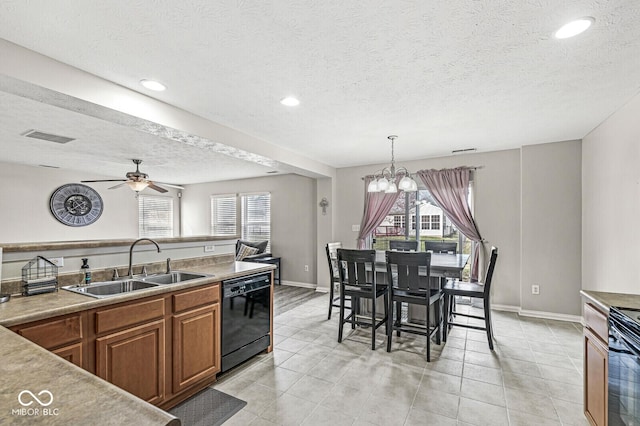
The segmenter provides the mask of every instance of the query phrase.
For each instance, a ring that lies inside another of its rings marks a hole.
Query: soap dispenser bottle
[[[83,272],[83,285],[87,285],[91,283],[92,275],[89,264],[88,263],[88,258],[83,258],[81,259],[83,263],[81,267],[81,268]]]

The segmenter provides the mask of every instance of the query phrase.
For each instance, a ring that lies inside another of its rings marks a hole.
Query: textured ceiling
[[[292,0],[288,1],[196,0],[168,1],[88,2],[83,0],[37,1],[3,1],[0,5],[0,37],[191,112],[336,167],[383,162],[389,160],[388,134],[397,134],[396,156],[399,160],[449,154],[454,149],[474,147],[481,151],[518,147],[522,145],[581,138],[640,90],[640,3],[636,0],[521,0],[507,1],[453,0],[437,2],[372,0],[361,2]],[[596,24],[586,33],[568,40],[555,40],[551,34],[570,19],[593,15]],[[169,86],[163,93],[148,92],[137,83],[142,78],[155,78]],[[302,103],[298,108],[285,108],[277,101],[287,95],[296,95]]]

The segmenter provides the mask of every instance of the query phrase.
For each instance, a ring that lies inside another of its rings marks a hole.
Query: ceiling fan
[[[124,185],[128,185],[134,192],[139,192],[148,187],[162,193],[168,192],[168,190],[159,185],[180,189],[184,189],[183,187],[175,185],[164,183],[155,182],[148,179],[148,175],[139,171],[139,166],[143,161],[138,159],[134,159],[132,160],[136,167],[135,172],[128,172],[126,175],[126,179],[113,179],[91,180],[83,180],[82,183],[103,182],[124,182],[107,189],[113,189],[118,188]]]

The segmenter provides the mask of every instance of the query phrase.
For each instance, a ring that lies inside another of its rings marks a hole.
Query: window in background
[[[270,249],[270,244],[271,240],[270,235],[270,208],[271,200],[270,193],[255,193],[253,194],[241,194],[241,239],[254,242],[268,240],[267,253]]]
[[[158,196],[138,195],[139,213],[139,237],[156,238],[173,237],[173,197]]]
[[[227,194],[225,195],[219,195],[211,196],[211,235],[216,236],[234,236],[238,235],[237,224],[237,214],[238,198],[236,194]]]

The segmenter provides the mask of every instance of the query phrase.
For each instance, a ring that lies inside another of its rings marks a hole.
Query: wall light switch
[[[204,252],[214,252],[215,250],[215,246],[213,245],[205,245],[204,248]]]
[[[352,225],[352,231],[355,232],[359,232],[360,230],[360,225]]]

